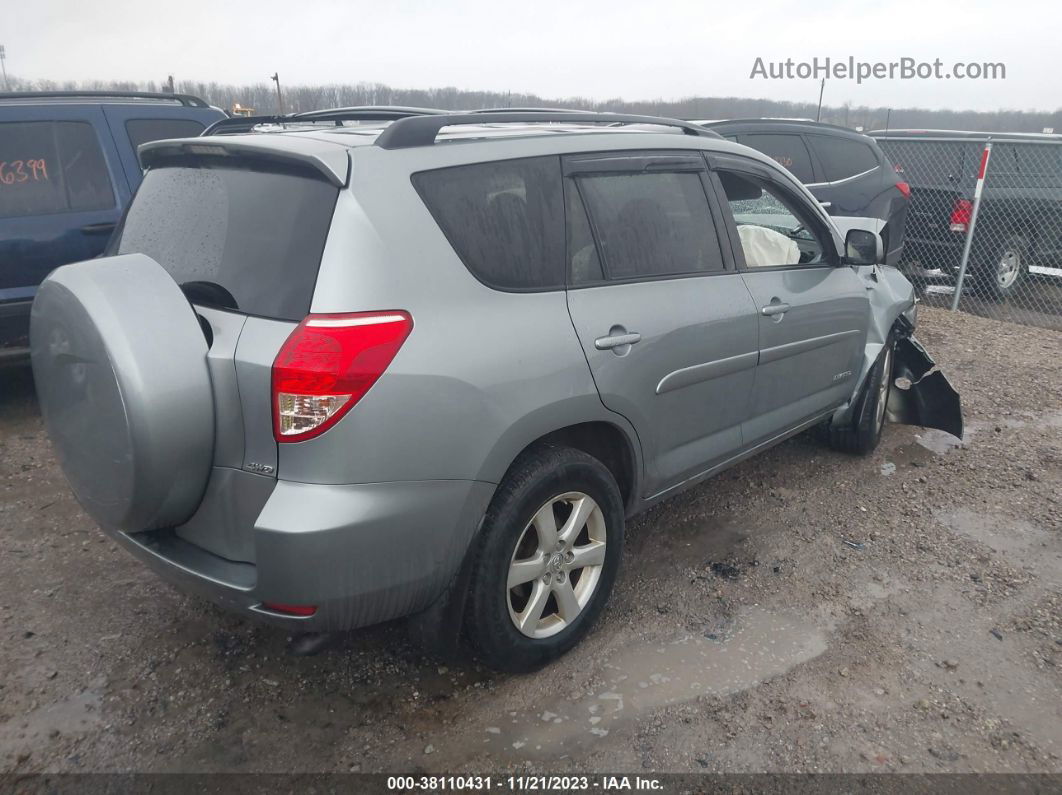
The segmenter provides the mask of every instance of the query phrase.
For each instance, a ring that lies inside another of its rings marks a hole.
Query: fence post
[[[959,304],[966,275],[983,189],[986,172],[992,149],[992,143],[990,139],[985,145],[976,182],[972,207],[958,273],[951,307],[951,311],[957,311]]]

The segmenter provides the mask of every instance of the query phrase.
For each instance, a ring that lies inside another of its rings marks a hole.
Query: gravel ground
[[[641,516],[629,525],[624,569],[603,620],[589,639],[559,663],[529,676],[497,675],[469,663],[439,664],[408,644],[401,622],[354,633],[315,658],[290,656],[284,633],[248,623],[168,588],[102,535],[75,505],[54,462],[24,370],[0,373],[0,771],[390,771],[394,772],[729,771],[1062,772],[1062,333],[924,309],[919,336],[963,395],[969,431],[965,440],[902,426],[890,427],[877,453],[860,459],[829,452],[807,436],[798,437]]]

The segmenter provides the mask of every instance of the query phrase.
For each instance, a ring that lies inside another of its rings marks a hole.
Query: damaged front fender
[[[893,387],[890,391],[887,406],[887,415],[890,421],[895,423],[915,425],[942,430],[961,439],[964,430],[960,396],[934,362],[920,343],[912,337],[905,337],[896,342],[893,375]]]

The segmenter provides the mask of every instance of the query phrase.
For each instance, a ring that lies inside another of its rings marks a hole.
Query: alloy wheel
[[[549,638],[571,625],[589,603],[601,578],[605,557],[607,532],[604,514],[593,498],[582,492],[568,492],[551,498],[537,511],[521,533],[509,565],[506,592],[509,614],[516,628],[530,638]]]

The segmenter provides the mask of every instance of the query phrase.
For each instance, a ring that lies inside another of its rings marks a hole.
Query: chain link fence
[[[914,282],[926,304],[951,307],[992,318],[1062,330],[1062,136],[1016,137],[966,134],[897,132],[874,135],[911,190],[911,206],[906,220],[904,255],[900,266]]]

